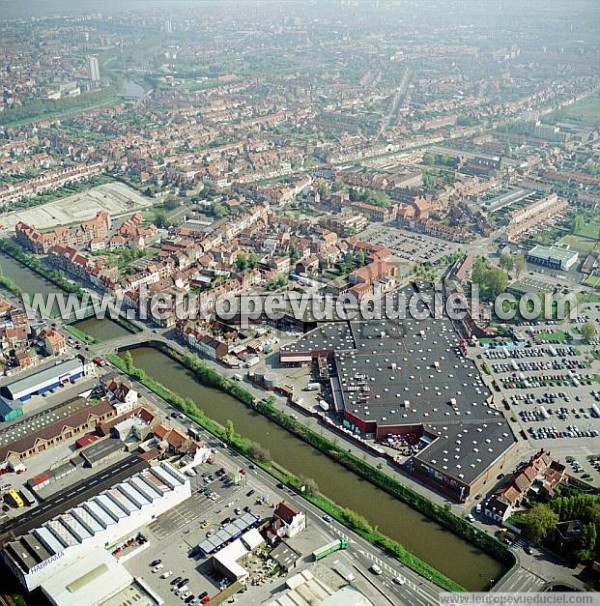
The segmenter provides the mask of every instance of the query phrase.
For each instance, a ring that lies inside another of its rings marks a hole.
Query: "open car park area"
[[[395,257],[415,263],[433,262],[456,251],[459,245],[402,229],[388,226],[372,226],[361,234],[361,238],[367,241],[390,249]]]
[[[531,442],[531,448],[546,448],[564,462],[570,463],[567,457],[580,461],[582,465],[569,465],[572,474],[593,484],[600,485],[600,465],[590,465],[586,459],[598,450],[596,444],[600,434],[600,376],[594,369],[593,344],[582,343],[577,330],[580,321],[562,325],[521,324],[515,328],[515,341],[502,344],[494,343],[484,349],[478,356],[491,377],[494,390],[501,400],[507,417],[519,427],[513,427],[521,438]]]

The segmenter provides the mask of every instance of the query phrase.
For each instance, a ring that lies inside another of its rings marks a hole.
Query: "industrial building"
[[[255,528],[259,521],[259,519],[251,513],[247,512],[241,516],[225,526],[200,543],[198,547],[204,555],[214,554],[220,550],[226,545],[242,536],[242,534],[251,529]]]
[[[16,402],[5,398],[0,395],[0,421],[5,422],[9,422],[14,420],[18,418],[23,415],[23,411],[20,402]]]
[[[251,529],[243,534],[240,538],[230,543],[215,554],[212,560],[214,568],[233,582],[237,581],[242,582],[248,578],[249,574],[242,564],[247,557],[256,549],[265,543],[265,540],[257,529]]]
[[[40,395],[66,384],[74,382],[82,376],[93,373],[93,364],[79,357],[75,357],[37,371],[24,377],[13,380],[3,385],[0,390],[1,395],[10,400],[18,402],[25,402],[35,395]]]
[[[409,436],[413,442],[412,454],[405,465],[406,470],[418,476],[426,483],[459,501],[466,501],[511,462],[513,447],[516,441],[508,423],[492,405],[492,395],[484,383],[474,363],[460,353],[460,340],[449,319],[430,316],[416,320],[406,313],[406,319],[357,321],[324,325],[306,334],[298,341],[281,349],[280,359],[283,364],[304,364],[317,360],[322,368],[335,369],[327,378],[320,372],[321,380],[329,380],[333,401],[333,412],[352,435],[393,445],[396,436]],[[420,284],[421,294],[427,294],[427,286]]]
[[[190,482],[168,463],[162,462],[132,476],[109,489],[52,519],[26,534],[6,544],[1,553],[4,560],[9,568],[28,591],[48,583],[63,571],[91,553],[99,553],[119,540],[129,538],[136,530],[152,521],[161,514],[178,505],[191,496]]]
[[[84,431],[91,431],[95,429],[97,424],[116,417],[117,412],[110,402],[103,400],[95,403],[83,398],[76,398],[55,407],[39,413],[34,418],[26,418],[0,431],[0,470],[23,461],[66,440],[70,439]]]
[[[89,606],[97,606],[124,590],[132,584],[133,579],[129,572],[114,559],[111,554],[103,550],[97,550],[86,555],[54,575],[42,584],[42,591],[53,606],[71,606],[78,604]]]
[[[579,257],[578,253],[575,251],[555,246],[550,247],[537,245],[526,254],[526,260],[531,263],[557,270],[567,271],[577,264]]]
[[[335,589],[319,578],[315,577],[310,570],[305,570],[287,579],[285,583],[286,589],[270,601],[266,602],[266,606],[372,606],[372,602],[351,584],[347,584],[339,589]]]

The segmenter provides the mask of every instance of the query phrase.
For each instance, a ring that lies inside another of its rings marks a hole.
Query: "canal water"
[[[36,293],[40,293],[46,297],[51,293],[58,293],[65,294],[62,289],[26,267],[11,257],[0,252],[0,267],[2,274],[10,278],[21,288],[23,292],[31,296]],[[51,309],[56,310],[56,303]]]
[[[66,294],[61,288],[37,274],[11,257],[0,253],[0,265],[1,273],[10,278],[26,293],[30,295],[37,293],[47,296],[51,293]],[[99,320],[95,318],[89,318],[72,324],[99,342],[103,342],[132,334],[128,330],[119,324],[109,319]],[[55,303],[51,309],[58,311]]]
[[[93,317],[73,323],[73,326],[90,336],[93,337],[96,342],[100,343],[119,338],[132,334],[130,331],[118,323],[107,318],[100,320]]]
[[[491,579],[497,581],[505,571],[505,567],[493,558],[403,503],[354,474],[258,413],[228,395],[200,384],[191,372],[167,355],[154,348],[144,347],[131,350],[134,365],[145,370],[152,377],[183,397],[191,397],[207,416],[224,425],[229,418],[233,421],[236,432],[267,447],[273,459],[298,476],[307,476],[314,479],[323,493],[340,505],[351,509],[362,515],[382,532],[399,542],[425,561],[472,591],[489,589]]]

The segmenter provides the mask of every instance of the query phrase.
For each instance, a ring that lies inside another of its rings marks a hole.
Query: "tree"
[[[581,331],[582,339],[587,343],[588,343],[597,337],[597,329],[595,324],[591,322],[585,322],[581,327]]]
[[[514,257],[513,264],[514,270],[517,278],[518,278],[526,266],[526,262],[525,257],[521,254],[519,254]]]
[[[581,531],[577,539],[575,555],[578,561],[582,561],[584,562],[590,560],[594,557],[595,549],[597,541],[597,532],[595,524],[591,523],[587,523],[582,526]]]
[[[318,188],[318,192],[321,198],[328,198],[330,194],[330,190],[328,184],[323,181],[319,184]]]
[[[247,255],[244,252],[240,252],[237,256],[236,261],[236,265],[238,269],[238,270],[242,271],[246,269],[248,261]]]
[[[514,261],[513,256],[509,253],[505,253],[501,255],[499,263],[501,268],[507,271],[511,271],[513,269],[514,265]]]
[[[263,462],[267,462],[271,460],[271,455],[268,449],[257,443],[253,442],[250,447],[249,452],[252,458],[258,461]]]
[[[344,516],[351,527],[357,530],[361,530],[367,533],[373,532],[373,528],[366,518],[350,509],[344,509]]]
[[[472,281],[480,286],[481,291],[481,295],[484,300],[491,302],[502,293],[506,291],[508,280],[507,274],[501,269],[491,266],[486,259],[479,259],[475,264],[472,274]]]
[[[360,249],[358,252],[357,259],[359,266],[362,267],[366,265],[366,257],[364,249]]]
[[[154,211],[153,221],[156,226],[160,228],[165,228],[168,223],[168,219],[166,211],[161,209],[159,209]]]
[[[425,171],[423,171],[422,176],[422,181],[424,189],[429,190],[433,189],[435,186],[436,181],[434,176],[430,173]]]
[[[225,431],[225,435],[226,441],[231,443],[233,440],[235,436],[235,432],[233,422],[232,420],[228,419],[226,423]]]
[[[311,478],[300,478],[301,483],[303,487],[304,492],[309,495],[314,495],[319,492],[319,488],[315,480]]]
[[[259,262],[257,254],[253,251],[249,254],[248,261],[248,266],[250,269],[254,269],[258,266],[258,262]]]
[[[556,526],[559,521],[559,516],[548,506],[544,504],[537,504],[530,511],[526,518],[525,533],[528,539],[533,543],[538,544],[542,542]]]
[[[127,370],[129,373],[133,367],[133,360],[131,352],[127,349],[122,356],[124,362]]]

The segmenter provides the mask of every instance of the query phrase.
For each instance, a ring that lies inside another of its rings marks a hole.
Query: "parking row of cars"
[[[596,437],[600,436],[600,432],[595,429],[580,429],[575,425],[569,425],[563,430],[559,429],[555,426],[543,426],[538,428],[528,427],[528,432],[533,439],[547,439],[570,438],[592,437]]]
[[[552,387],[578,387],[582,385],[592,385],[592,377],[573,372],[572,370],[573,374],[553,374],[527,377],[518,373],[514,373],[509,377],[504,377],[497,379],[505,389],[530,389]]]
[[[450,245],[429,239],[423,236],[401,232],[393,232],[386,230],[368,237],[370,242],[384,246],[390,249],[395,256],[411,261],[420,261],[418,260],[430,261],[440,256],[451,253],[453,249]]]
[[[532,347],[530,343],[523,347],[501,347],[494,349],[488,349],[485,353],[485,357],[490,360],[511,359],[523,359],[540,357],[541,358],[546,358],[555,356],[563,358],[572,357],[577,357],[577,352],[573,347],[567,346],[548,348],[550,347]]]
[[[591,479],[591,477],[585,470],[580,462],[573,457],[569,456],[566,459],[567,464],[570,465],[572,472],[583,476],[583,479]],[[595,458],[591,458],[590,463],[596,471],[600,472],[600,457]]]
[[[170,581],[171,590],[174,595],[181,599],[183,603],[193,606],[200,604],[207,604],[210,600],[209,594],[205,591],[197,596],[189,590],[188,584],[191,579],[178,576]],[[159,559],[150,562],[151,571],[156,574],[164,569],[164,563]],[[173,575],[173,571],[167,570],[160,574],[161,580],[167,580]]]
[[[539,360],[528,362],[515,362],[509,363],[493,364],[492,368],[495,373],[507,373],[515,371],[524,372],[537,372],[547,370],[582,370],[587,368],[585,364],[582,360],[564,358],[562,359],[554,358],[545,361]]]

